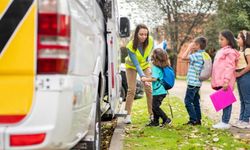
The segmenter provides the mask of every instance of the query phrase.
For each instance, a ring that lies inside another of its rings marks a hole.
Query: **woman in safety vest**
[[[139,24],[136,28],[135,32],[134,37],[127,45],[126,47],[128,51],[128,55],[125,59],[126,70],[126,74],[128,87],[125,110],[126,110],[128,115],[126,117],[124,121],[124,123],[129,124],[131,123],[131,110],[136,90],[136,79],[137,73],[138,73],[141,79],[152,76],[151,75],[150,65],[148,59],[151,52],[153,48],[153,38],[149,35],[149,31],[146,25],[142,24]],[[151,83],[145,82],[143,82],[145,91],[146,93],[148,109],[148,112],[150,116],[150,119],[153,119],[152,104],[152,90]]]

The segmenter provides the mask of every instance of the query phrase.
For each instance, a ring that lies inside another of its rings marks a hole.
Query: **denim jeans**
[[[241,104],[239,120],[246,122],[249,122],[250,114],[250,72],[247,73],[242,76],[238,78],[237,79],[238,90],[240,98],[240,104]]]
[[[197,87],[188,85],[186,92],[185,99],[185,106],[189,115],[189,120],[192,121],[199,121],[201,120],[201,116],[200,101],[199,103],[200,97],[199,93],[200,87]]]
[[[167,94],[162,94],[164,95],[154,95],[153,98],[153,107],[154,121],[159,122],[159,118],[161,118],[164,123],[168,118],[164,111],[160,108],[162,102],[166,95]]]
[[[223,123],[227,123],[228,124],[230,120],[232,108],[232,105],[231,105],[227,106],[227,107],[223,109],[222,120]]]
[[[223,123],[227,123],[228,124],[230,120],[231,116],[232,106],[232,104],[228,106],[223,109],[222,120]],[[216,90],[218,90],[222,88],[221,86],[219,87],[213,88]]]

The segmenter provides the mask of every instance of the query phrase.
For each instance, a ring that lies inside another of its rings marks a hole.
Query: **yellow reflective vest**
[[[142,70],[144,70],[149,67],[150,67],[149,61],[148,63],[146,60],[147,58],[150,54],[153,48],[153,39],[150,35],[149,37],[149,39],[148,46],[145,48],[144,55],[143,57],[139,50],[140,49],[133,49],[133,43],[132,39],[127,45],[126,48],[131,52],[135,54],[138,61]],[[136,69],[135,65],[134,65],[129,56],[128,55],[125,59],[125,64],[126,68]]]

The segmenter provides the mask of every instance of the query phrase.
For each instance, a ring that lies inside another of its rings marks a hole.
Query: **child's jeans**
[[[231,105],[227,106],[227,107],[223,109],[222,120],[223,123],[227,123],[228,124],[230,120],[231,117],[232,105]],[[213,89],[218,90],[222,88],[223,87],[219,86],[221,87],[216,87]]]
[[[197,87],[188,85],[186,92],[185,99],[185,106],[189,115],[189,120],[193,122],[198,121],[202,120],[201,119],[201,115],[200,104],[199,99],[200,101],[200,97],[199,93],[200,87]]]
[[[162,102],[166,95],[167,94],[162,94],[164,95],[153,95],[153,107],[154,121],[159,122],[159,118],[162,118],[163,122],[166,121],[168,117],[167,116],[164,111],[160,108]]]
[[[222,121],[223,123],[227,123],[228,124],[230,120],[232,108],[232,105],[231,105],[227,106],[227,107],[223,109]]]
[[[241,106],[240,111],[240,115],[239,120],[246,122],[249,122],[250,114],[250,89],[249,91],[250,87],[250,72],[247,73],[242,76],[238,78],[237,79],[238,88],[240,99]]]

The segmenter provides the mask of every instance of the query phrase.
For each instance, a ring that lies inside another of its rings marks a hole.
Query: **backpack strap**
[[[207,58],[206,52],[201,52],[203,63],[202,65],[204,65],[205,61]],[[199,73],[197,69],[196,70],[195,65],[194,67],[195,73],[198,78],[199,78]],[[194,65],[194,62],[191,64]]]
[[[157,83],[159,83],[157,87],[152,90],[157,90],[162,86],[161,79],[158,78],[157,81],[160,81]],[[161,70],[164,75],[164,71],[162,67]]]

